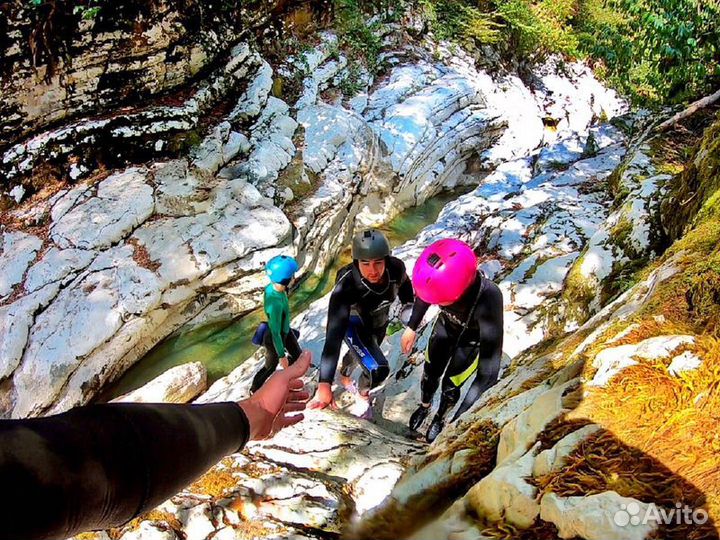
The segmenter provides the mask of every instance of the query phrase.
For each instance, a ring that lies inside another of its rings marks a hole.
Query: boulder
[[[140,388],[112,400],[116,402],[133,402],[156,403],[160,402],[171,403],[187,403],[207,389],[207,372],[202,362],[194,362],[173,367]]]

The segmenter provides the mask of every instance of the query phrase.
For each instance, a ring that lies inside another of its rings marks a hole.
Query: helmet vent
[[[440,256],[436,253],[432,253],[428,258],[427,261],[429,265],[436,269],[440,269],[439,268],[442,264],[442,260]]]
[[[364,230],[363,237],[366,238],[370,238],[372,235],[372,231],[368,230],[366,230],[365,232]]]

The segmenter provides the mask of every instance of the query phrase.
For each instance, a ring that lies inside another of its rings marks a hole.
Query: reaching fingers
[[[288,387],[291,391],[295,391],[300,390],[304,387],[304,382],[300,379],[293,379],[288,382]]]
[[[300,355],[298,359],[290,366],[284,371],[291,379],[295,379],[299,378],[304,375],[309,368],[311,363],[312,355],[310,351],[304,350]]]
[[[322,409],[328,406],[329,404],[318,400],[314,400],[308,404],[308,408],[313,410],[318,409]]]
[[[296,414],[298,415],[289,416],[279,415],[274,424],[274,431],[278,431],[284,428],[301,422],[304,418],[304,414]]]
[[[292,402],[284,405],[282,409],[281,414],[285,414],[286,413],[302,411],[306,408],[306,404],[298,402]]]
[[[296,392],[291,392],[287,398],[286,402],[301,402],[303,403],[308,401],[310,397],[309,392],[303,391]]]

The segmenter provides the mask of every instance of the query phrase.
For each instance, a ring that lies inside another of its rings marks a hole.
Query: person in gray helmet
[[[342,340],[348,345],[348,352],[344,357],[340,366],[341,382],[346,389],[356,393],[369,404],[361,417],[372,419],[369,391],[385,380],[390,371],[387,359],[380,349],[389,321],[389,308],[397,297],[404,304],[414,302],[413,287],[402,261],[390,255],[390,247],[387,239],[383,233],[373,228],[356,234],[352,242],[352,262],[338,271],[334,288],[329,301],[326,338],[320,362],[319,383],[314,402],[310,403],[311,408],[335,407],[331,387],[336,371]],[[362,371],[357,390],[350,376],[356,365],[361,367]]]

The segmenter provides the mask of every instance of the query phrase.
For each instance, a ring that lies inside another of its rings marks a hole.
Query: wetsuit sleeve
[[[321,357],[319,376],[319,382],[333,383],[337,366],[341,345],[347,331],[351,305],[347,298],[344,290],[342,284],[337,284],[331,295],[329,303],[326,333],[326,337]]]
[[[408,327],[413,330],[416,331],[430,306],[430,304],[424,301],[417,296],[416,295],[414,302],[412,312],[408,323]]]
[[[271,333],[273,344],[278,355],[278,357],[283,357],[286,353],[282,337],[283,310],[279,302],[272,299],[266,303],[265,310],[268,316],[268,323]]]
[[[404,265],[403,264],[402,270],[403,270],[400,287],[398,293],[399,300],[403,304],[407,304],[413,302],[415,298],[415,296],[413,288],[412,283],[406,272]]]
[[[7,516],[27,516],[27,504],[39,505],[43,510],[34,513],[31,519],[5,519],[0,530],[0,540],[30,540],[44,538],[66,538],[81,532],[118,526],[161,503],[197,478],[224,456],[242,448],[248,440],[250,431],[247,417],[235,402],[195,405],[118,403],[81,407],[62,414],[43,418],[0,421],[0,482],[7,488],[0,491],[0,513]]]

